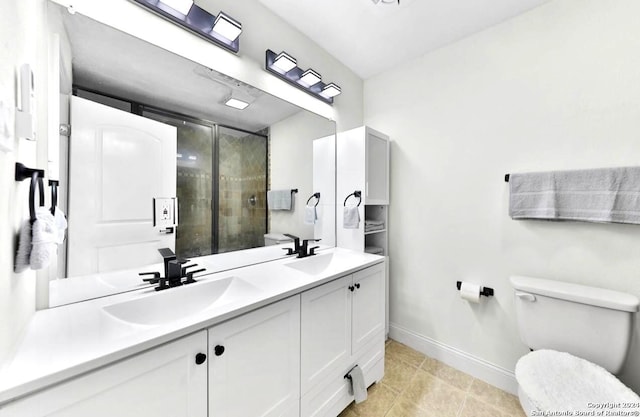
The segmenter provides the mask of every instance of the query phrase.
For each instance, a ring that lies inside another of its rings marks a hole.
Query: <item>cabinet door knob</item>
[[[214,353],[216,356],[220,356],[224,353],[225,349],[224,346],[220,345],[216,345],[214,348]]]
[[[352,293],[355,289],[355,287],[353,286],[348,286],[348,288]]]
[[[206,361],[207,355],[203,353],[198,353],[195,358],[195,362],[197,365],[201,365],[202,364]]]
[[[356,289],[359,289],[360,287],[360,283],[356,283],[355,286]]]

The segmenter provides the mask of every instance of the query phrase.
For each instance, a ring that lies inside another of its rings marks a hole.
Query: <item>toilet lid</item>
[[[589,411],[609,410],[622,411],[640,411],[640,407],[636,408],[595,408],[618,403],[640,403],[640,397],[605,369],[595,364],[567,353],[550,350],[538,350],[523,356],[516,365],[515,374],[521,390],[528,398],[532,406],[541,411],[555,412],[580,410]]]

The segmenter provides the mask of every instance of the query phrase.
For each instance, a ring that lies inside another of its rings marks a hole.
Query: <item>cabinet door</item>
[[[388,137],[367,127],[366,132],[366,142],[365,146],[366,152],[365,194],[365,200],[366,204],[389,204],[389,144]]]
[[[350,345],[351,341],[351,293],[349,289],[351,282],[351,275],[333,281],[303,293],[301,300],[301,389],[303,394],[320,381],[332,374],[343,371],[348,365],[351,353]]]
[[[298,295],[249,313],[209,329],[209,405],[211,417],[266,417],[286,415],[298,404],[300,389],[300,298]]]
[[[385,281],[384,264],[379,264],[353,274],[353,281],[355,289],[352,298],[352,353],[355,355],[371,341],[380,332],[384,332],[385,322]]]
[[[205,353],[207,346],[207,333],[203,331],[140,354],[115,364],[79,377],[13,403],[0,410],[0,417],[88,417],[203,417],[207,416],[207,363],[196,365],[195,356],[199,353]]]

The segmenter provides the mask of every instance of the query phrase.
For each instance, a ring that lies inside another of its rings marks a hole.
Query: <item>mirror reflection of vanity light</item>
[[[224,104],[228,106],[239,110],[243,110],[249,106],[249,103],[243,101],[238,99],[233,98],[229,98]]]

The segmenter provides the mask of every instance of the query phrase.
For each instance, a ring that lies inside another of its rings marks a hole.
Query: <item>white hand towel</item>
[[[55,244],[61,244],[64,242],[65,234],[67,227],[67,222],[65,214],[58,208],[56,206],[54,218],[54,223],[56,230],[56,237]]]
[[[58,236],[58,230],[54,218],[49,209],[39,206],[36,210],[36,220],[32,226],[32,238],[31,242],[32,246],[29,261],[31,269],[36,270],[46,268],[50,263],[56,252],[56,243]]]
[[[304,217],[304,223],[307,224],[312,225],[316,223],[317,217],[318,219],[317,214],[316,207],[307,205],[305,208]]]
[[[25,220],[20,230],[19,235],[18,248],[17,252],[14,266],[14,270],[16,273],[20,273],[28,269],[31,250],[32,247],[31,242],[31,232],[32,228],[30,220]]]
[[[360,221],[359,211],[357,206],[349,207],[345,206],[343,210],[343,228],[348,229],[358,229]]]

